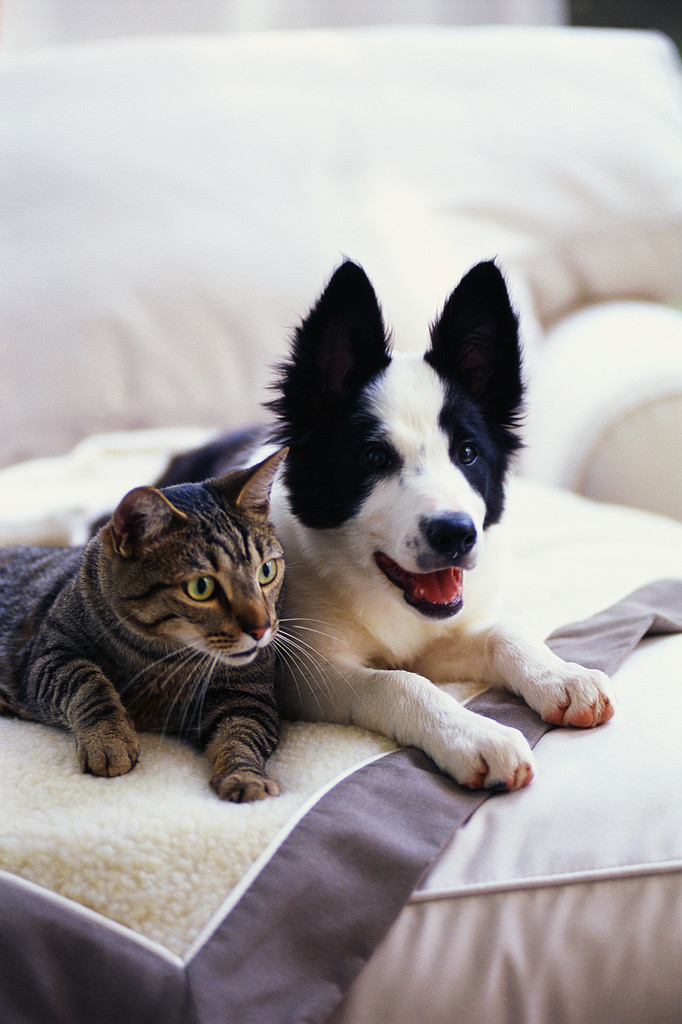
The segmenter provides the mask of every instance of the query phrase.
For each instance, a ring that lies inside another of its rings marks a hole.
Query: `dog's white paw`
[[[603,724],[613,717],[615,701],[610,679],[602,671],[587,669],[575,663],[562,663],[561,669],[545,679],[539,693],[538,710],[544,720],[554,725],[589,728]]]
[[[468,788],[478,788],[512,790],[526,786],[534,776],[535,764],[531,748],[523,735],[517,730],[477,715],[472,717],[475,721],[465,734],[459,733],[457,741],[445,756],[444,770],[453,776],[457,782]]]

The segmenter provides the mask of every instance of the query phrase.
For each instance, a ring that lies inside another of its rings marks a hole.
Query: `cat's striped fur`
[[[136,730],[163,730],[185,737],[205,750],[214,769],[211,784],[221,798],[237,801],[257,799],[280,792],[279,784],[265,776],[265,763],[278,741],[279,723],[274,691],[275,653],[271,641],[278,630],[277,606],[284,573],[282,550],[268,521],[270,487],[285,453],[281,451],[257,466],[200,484],[136,488],[124,497],[109,521],[84,548],[11,547],[0,551],[0,708],[1,712],[72,730],[82,771],[104,776],[124,775],[136,765],[140,751]]]

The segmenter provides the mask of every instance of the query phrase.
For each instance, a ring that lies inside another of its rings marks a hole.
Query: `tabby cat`
[[[283,552],[268,521],[271,483],[287,451],[283,449],[256,466],[199,484],[135,488],[123,498],[110,520],[85,547],[55,548],[25,546],[0,549],[0,712],[73,730],[82,771],[101,776],[120,776],[134,768],[140,754],[136,730],[162,730],[182,736],[205,750],[213,769],[211,784],[221,798],[238,802],[255,800],[281,792],[279,784],[265,775],[265,763],[279,740],[279,720],[274,696],[275,652],[271,643],[278,629],[278,600],[284,576]]]

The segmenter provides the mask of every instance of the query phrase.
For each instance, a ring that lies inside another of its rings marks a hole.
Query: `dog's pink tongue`
[[[441,604],[445,605],[453,603],[462,596],[462,570],[456,567],[449,567],[444,569],[424,574],[410,574],[409,584],[407,588],[409,594],[413,599],[426,601],[435,605]]]
[[[438,606],[444,607],[457,604],[462,599],[463,583],[463,571],[457,567],[448,567],[428,573],[413,573],[407,571],[379,550],[374,557],[378,566],[392,582],[403,590],[410,601],[416,604]]]

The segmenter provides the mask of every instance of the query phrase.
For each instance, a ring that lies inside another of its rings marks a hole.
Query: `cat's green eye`
[[[205,601],[211,598],[215,591],[216,583],[214,578],[210,576],[198,576],[183,584],[183,588],[185,592],[192,600],[199,601]]]
[[[259,568],[257,577],[259,585],[264,586],[273,582],[277,575],[278,571],[278,561],[275,559],[271,559],[264,562]]]

